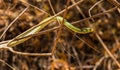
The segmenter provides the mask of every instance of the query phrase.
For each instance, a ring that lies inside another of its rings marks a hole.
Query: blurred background
[[[33,37],[25,42],[13,47],[14,50],[22,53],[26,52],[30,54],[33,53],[39,53],[39,54],[43,53],[46,55],[42,56],[32,56],[15,54],[11,52],[8,50],[0,49],[0,70],[13,70],[11,69],[18,70],[119,70],[120,66],[119,61],[120,63],[120,55],[119,57],[120,51],[120,11],[119,7],[120,5],[119,0],[112,0],[116,2],[115,3],[108,0],[56,0],[0,0],[0,31],[1,39],[0,37],[1,42],[3,41],[10,40],[14,38],[21,33],[37,24],[46,18],[52,16],[57,15],[62,17],[75,26],[79,28],[84,28],[89,27],[94,28],[94,32],[86,34],[79,34],[72,31],[67,28],[63,25],[63,26],[59,24],[56,20],[48,25],[38,33],[38,35],[33,36]],[[51,56],[47,56],[46,53],[53,53]],[[7,27],[11,24],[10,28]],[[63,11],[62,13],[60,12]],[[7,30],[6,32],[4,31]]]

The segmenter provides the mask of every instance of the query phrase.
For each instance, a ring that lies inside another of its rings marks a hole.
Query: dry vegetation
[[[0,44],[1,46],[3,41],[4,42],[10,40],[23,32],[37,24],[44,19],[51,16],[58,15],[63,17],[69,21],[72,24],[79,28],[90,27],[94,28],[94,32],[93,33],[85,34],[80,34],[73,32],[72,31],[56,22],[51,23],[41,31],[38,33],[31,36],[33,37],[29,40],[12,48],[7,47],[9,48],[4,48],[0,46],[0,70],[119,70],[120,66],[120,34],[120,5],[119,0],[118,1],[112,0],[78,0],[0,0],[0,38],[1,42]],[[51,54],[53,55],[48,55]]]

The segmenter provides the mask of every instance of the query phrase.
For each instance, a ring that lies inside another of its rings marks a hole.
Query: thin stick
[[[13,70],[14,70],[16,69],[4,61],[0,59],[0,63],[1,62],[5,64]]]
[[[68,9],[68,10],[72,8],[80,3],[81,3],[85,0],[81,0],[76,3],[66,8]],[[65,9],[56,14],[51,18],[53,18],[61,14],[67,10]]]
[[[8,47],[6,46],[8,45],[4,44],[0,46],[0,50],[3,49],[8,50],[15,54],[27,56],[51,56],[53,54],[49,53],[31,53],[21,52],[13,50],[13,48],[12,47]]]
[[[112,54],[109,49],[108,49],[106,45],[102,40],[98,34],[97,33],[95,34],[101,44],[108,54],[115,62],[120,69],[120,64],[117,60]]]
[[[76,8],[83,17],[86,18],[86,17],[82,11],[79,7],[78,5],[75,6]],[[73,4],[77,3],[73,0],[71,0]]]
[[[54,41],[53,50],[52,48],[52,53],[53,55],[55,51],[57,46],[58,40],[60,38],[62,31],[62,27],[64,24],[64,19],[67,13],[67,8],[66,6],[66,11],[64,13],[62,22],[60,22],[60,19],[59,21],[57,17],[57,20],[59,24],[61,23],[61,24],[57,33],[55,34],[57,35]],[[49,1],[49,2],[55,16],[55,13],[51,3],[50,0]],[[68,0],[66,5],[68,5],[70,1]]]
[[[76,8],[82,16],[84,18],[86,18],[85,14],[83,12],[79,6],[77,5],[75,6]],[[88,26],[91,26],[90,21],[88,20],[85,22],[90,25]],[[75,0],[71,0],[74,5],[76,3]]]
[[[98,67],[105,58],[105,57],[106,56],[102,57],[96,62],[94,67],[93,70],[97,70]]]
[[[54,52],[55,52],[57,46],[57,43],[58,43],[58,39],[60,35],[60,28],[59,31],[56,33],[57,36],[56,37],[54,40],[53,48],[52,48],[52,58],[53,60],[56,58],[54,57]],[[51,3],[51,0],[48,0],[49,4],[52,10],[52,11],[54,15],[56,14]],[[58,19],[57,20],[60,25],[60,23]],[[60,26],[61,29],[61,26]],[[58,34],[58,35],[57,34]]]
[[[50,14],[43,10],[29,3],[28,3],[24,0],[20,0],[21,2],[26,4],[42,12],[50,16]]]
[[[113,12],[113,11],[117,10],[117,7],[115,7],[113,8],[108,10],[102,13],[97,14],[87,18],[73,22],[71,23],[74,24],[86,21],[86,20],[90,20],[90,19],[104,15],[107,13]]]
[[[51,56],[53,54],[49,53],[28,53],[15,51],[12,49],[10,49],[11,52],[15,54],[27,56]]]
[[[92,47],[92,46],[82,39],[77,35],[75,34],[76,37],[87,45],[95,51],[99,53],[101,52],[99,51],[95,48]]]
[[[78,64],[80,68],[80,70],[84,70],[82,68],[82,64],[79,58],[79,56],[75,48],[76,47],[72,47],[73,52],[77,60]]]
[[[100,4],[103,0],[101,0],[99,1],[92,6],[88,11],[90,18],[91,16],[91,11],[96,5]],[[93,17],[92,20],[93,21],[94,21]]]
[[[120,8],[120,3],[118,1],[114,0],[107,0],[107,1],[115,6],[118,6],[116,7]]]
[[[14,19],[4,31],[0,37],[0,40],[2,38],[7,31],[13,24],[25,11],[30,7],[26,7],[18,16]]]

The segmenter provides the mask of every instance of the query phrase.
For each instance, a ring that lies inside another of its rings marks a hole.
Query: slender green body
[[[11,40],[8,44],[7,46],[12,47],[13,47],[21,43],[22,43],[27,40],[31,38],[32,37],[27,37],[19,40],[15,40],[13,39],[18,39],[26,36],[30,36],[29,35],[37,33],[50,23],[54,21],[55,20],[51,20],[51,17],[47,18],[46,19],[42,21],[38,24],[32,27],[19,35]]]
[[[93,32],[93,29],[91,28],[84,28],[80,29],[74,26],[68,22],[66,22],[68,21],[64,19],[64,23],[63,24],[68,28],[73,31],[77,33],[84,34],[88,33]],[[59,16],[55,18],[57,18],[61,23],[63,20],[63,18]]]
[[[93,29],[91,28],[86,28],[80,29],[74,26],[68,22],[66,22],[68,21],[64,19],[64,23],[63,21],[63,18],[59,16],[55,17],[56,18],[51,17],[47,18],[42,21],[38,24],[27,30],[16,37],[11,40],[7,45],[9,47],[13,47],[21,43],[22,43],[31,38],[32,37],[27,37],[26,36],[32,35],[33,34],[37,33],[50,23],[54,21],[56,21],[56,19],[60,22],[62,23],[63,22],[64,25],[71,30],[77,33],[84,34],[88,33],[93,32]],[[18,39],[20,40],[14,40],[17,39]],[[23,37],[24,37],[26,37],[24,39]],[[21,39],[18,38],[22,38],[23,39]]]

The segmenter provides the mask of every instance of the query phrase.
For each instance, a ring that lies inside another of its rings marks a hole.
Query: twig
[[[86,17],[82,10],[81,9],[78,5],[75,6],[76,8],[83,17],[85,20]],[[74,5],[76,3],[75,0],[71,0]],[[85,21],[87,22],[87,24],[91,25],[89,20]]]
[[[72,8],[80,3],[81,3],[85,0],[81,0],[76,3],[68,7],[67,6],[67,10],[68,10]],[[61,14],[66,11],[66,9],[63,9],[63,10],[56,14],[51,18],[53,18]]]
[[[90,19],[98,17],[106,14],[107,13],[113,12],[113,11],[117,10],[117,7],[115,7],[113,8],[108,10],[102,13],[97,14],[87,18],[73,22],[71,23],[74,24],[86,21],[86,20],[90,20]]]
[[[75,6],[76,8],[83,17],[86,18],[86,17],[78,5]],[[77,3],[73,0],[71,0],[73,4]]]
[[[4,61],[0,59],[0,63],[1,62],[5,64],[13,70],[17,70],[16,69]]]
[[[26,53],[13,50],[13,48],[11,47],[7,47],[7,44],[4,44],[0,45],[0,50],[3,49],[8,50],[15,54],[28,56],[51,56],[53,54],[49,53]]]
[[[75,34],[76,37],[87,45],[95,51],[99,53],[101,52],[99,51],[95,48],[92,47],[92,46],[82,39],[77,35]]]
[[[9,52],[10,51],[15,54],[28,56],[51,56],[53,54],[49,53],[30,53],[20,52],[16,51],[11,48],[9,48]]]
[[[109,49],[108,49],[106,45],[102,40],[98,34],[97,33],[95,34],[101,44],[108,54],[115,62],[120,69],[120,64],[117,60],[112,54]]]
[[[24,0],[20,0],[21,2],[26,4],[42,12],[50,16],[50,14],[43,10],[29,3],[28,3]]]
[[[79,56],[75,48],[76,47],[72,47],[73,52],[76,58],[80,68],[80,70],[84,70],[82,68],[81,60],[80,62]]]
[[[98,69],[97,68],[105,58],[105,56],[101,58],[100,59],[98,62],[97,61],[93,69],[94,70]]]
[[[96,5],[100,4],[103,0],[101,0],[99,1],[92,6],[88,11],[90,18],[91,16],[91,11]],[[94,21],[93,17],[92,20],[93,21]]]
[[[110,59],[108,62],[108,70],[113,70],[111,65],[112,61]]]
[[[3,37],[6,32],[13,24],[25,11],[30,7],[26,7],[18,16],[14,19],[4,31],[0,37],[0,39]]]
[[[114,0],[107,0],[107,1],[115,6],[118,6],[116,7],[120,8],[120,3],[118,1]]]

